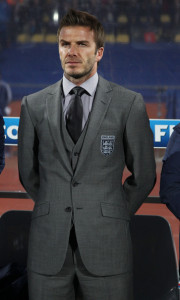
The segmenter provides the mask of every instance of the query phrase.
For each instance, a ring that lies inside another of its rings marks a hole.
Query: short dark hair
[[[101,48],[99,47],[104,47],[105,39],[105,34],[104,29],[102,25],[96,17],[86,12],[82,11],[74,10],[75,9],[70,9],[65,16],[61,19],[57,34],[59,40],[59,35],[62,28],[68,26],[80,26],[89,27],[93,32],[94,30],[94,36],[97,49]]]

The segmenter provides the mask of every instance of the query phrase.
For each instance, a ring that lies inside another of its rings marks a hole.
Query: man
[[[180,123],[178,123],[174,128],[174,130],[169,140],[163,160],[163,164],[161,173],[160,184],[160,194],[161,202],[165,204],[168,208],[176,217],[176,218],[180,220],[180,164]],[[180,259],[179,260],[179,276],[180,274]],[[180,245],[180,234],[179,236],[179,247]],[[180,254],[179,257],[180,258]]]
[[[3,170],[5,165],[5,161],[4,146],[4,121],[0,110],[0,175]]]
[[[10,114],[11,110],[8,106],[12,100],[12,91],[10,85],[2,79],[2,76],[0,72],[0,108],[3,115],[4,116],[6,116]]]
[[[133,300],[132,289],[132,254],[129,221],[151,190],[155,181],[155,166],[152,134],[142,97],[138,94],[105,80],[97,74],[97,66],[103,57],[104,45],[104,30],[99,21],[93,16],[84,12],[70,10],[61,21],[58,33],[59,54],[64,74],[63,79],[42,91],[24,98],[22,102],[21,116],[19,130],[19,171],[22,184],[35,202],[30,232],[28,263],[29,291],[30,300],[71,300],[75,299],[88,300]],[[131,174],[122,186],[122,175],[126,164]]]
[[[165,155],[163,159],[163,163],[161,175],[160,188],[160,195],[162,203],[166,204],[170,211],[180,220],[180,165],[180,123],[178,123],[174,128],[174,130],[170,138],[167,146]]]

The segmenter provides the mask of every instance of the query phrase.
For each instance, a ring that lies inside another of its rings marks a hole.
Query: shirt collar
[[[84,88],[91,96],[93,96],[96,90],[96,89],[98,82],[98,76],[97,71],[95,74],[86,81],[81,84],[80,86]],[[70,81],[63,75],[63,88],[64,96],[66,97],[69,93],[76,85]]]

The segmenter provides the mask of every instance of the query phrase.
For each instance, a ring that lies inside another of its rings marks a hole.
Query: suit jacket
[[[0,174],[4,168],[5,164],[4,146],[4,121],[2,116],[0,113]]]
[[[166,204],[170,211],[179,219],[180,219],[180,168],[180,122],[179,124],[175,126],[174,130],[170,138],[169,142],[167,146],[165,155],[163,159],[163,164],[161,173],[160,188],[160,196],[162,203]]]
[[[60,132],[60,121],[62,109],[60,81],[45,89],[23,99],[21,113],[19,129],[19,171],[22,184],[35,202],[30,231],[28,268],[40,273],[53,274],[59,272],[65,259],[71,225],[71,220],[73,215],[78,245],[82,259],[86,267],[91,273],[102,276],[130,271],[132,267],[132,258],[131,239],[129,229],[129,222],[131,217],[141,205],[155,184],[155,165],[153,147],[153,137],[146,112],[144,103],[140,95],[99,77],[97,90],[84,141],[75,171],[73,172]],[[125,164],[131,173],[123,185],[122,178]]]

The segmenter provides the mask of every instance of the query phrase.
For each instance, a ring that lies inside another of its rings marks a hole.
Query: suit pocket
[[[101,208],[102,214],[104,217],[116,218],[126,220],[130,220],[130,216],[128,211],[126,207],[118,205],[113,205],[109,203],[102,202],[101,204]]]
[[[32,215],[32,219],[33,219],[37,217],[43,216],[48,214],[50,209],[50,203],[48,202],[43,202],[43,203],[35,205]]]

